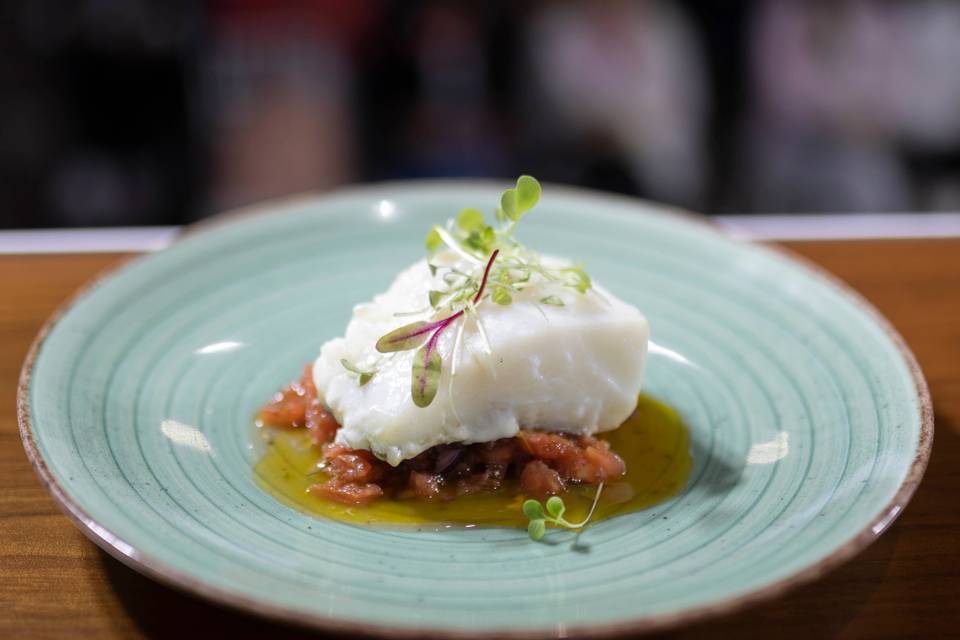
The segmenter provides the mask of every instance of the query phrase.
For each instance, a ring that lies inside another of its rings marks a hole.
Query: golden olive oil
[[[315,470],[320,456],[319,447],[312,446],[304,429],[286,430],[263,428],[258,431],[265,441],[265,452],[255,469],[256,480],[262,488],[284,504],[311,515],[362,525],[427,529],[486,527],[526,527],[527,520],[520,511],[525,498],[514,481],[495,492],[467,495],[448,501],[427,501],[419,499],[381,499],[369,506],[348,506],[307,493],[308,487],[326,480],[326,475]],[[677,494],[684,488],[692,467],[688,431],[673,409],[645,394],[641,394],[637,409],[620,428],[600,435],[626,463],[627,472],[624,477],[606,484],[591,522],[649,507]],[[595,486],[574,486],[562,496],[567,507],[565,518],[574,523],[586,516],[596,491]]]

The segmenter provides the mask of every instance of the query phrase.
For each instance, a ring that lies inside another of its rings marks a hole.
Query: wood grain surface
[[[909,507],[894,525],[862,554],[823,579],[771,603],[671,634],[683,638],[960,637],[960,239],[836,241],[790,243],[787,247],[834,272],[874,303],[903,335],[919,360],[931,389],[936,417],[934,448],[926,476]],[[84,637],[97,638],[185,637],[238,638],[268,636],[276,640],[314,635],[264,621],[187,596],[143,577],[99,551],[62,514],[35,477],[20,445],[15,410],[15,392],[19,369],[32,338],[48,315],[77,287],[124,256],[92,255],[0,256],[0,542],[0,638]]]

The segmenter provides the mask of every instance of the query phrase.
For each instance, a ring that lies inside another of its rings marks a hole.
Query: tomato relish
[[[540,498],[563,493],[569,484],[595,484],[619,478],[626,473],[625,463],[604,441],[593,437],[527,430],[520,430],[517,436],[484,443],[438,445],[394,467],[376,457],[369,451],[349,448],[334,442],[339,423],[320,401],[309,364],[300,379],[286,387],[257,412],[258,424],[275,429],[305,429],[310,435],[310,440],[321,452],[319,467],[327,479],[308,488],[310,493],[347,505],[367,505],[382,497],[433,500],[450,500],[473,493],[498,491],[508,479],[518,479],[521,491],[527,496]]]

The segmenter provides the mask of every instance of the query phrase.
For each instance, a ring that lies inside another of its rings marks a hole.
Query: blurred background
[[[194,2],[166,0],[21,0],[0,3],[0,227],[184,224],[230,207],[307,190],[327,190],[346,183],[426,177],[535,175],[539,178],[651,198],[711,213],[960,211],[960,2],[945,0],[807,0],[587,2],[391,2],[336,0]]]

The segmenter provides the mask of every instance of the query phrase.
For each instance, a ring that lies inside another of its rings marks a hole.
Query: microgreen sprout
[[[527,529],[530,538],[536,541],[542,539],[546,531],[546,524],[549,523],[555,526],[572,530],[582,529],[592,517],[600,498],[604,483],[600,481],[590,509],[585,519],[578,523],[572,523],[564,518],[566,507],[563,499],[558,496],[552,496],[546,501],[545,506],[536,500],[528,499],[522,504],[522,511],[529,520]]]
[[[348,360],[344,358],[340,360],[340,364],[349,372],[357,376],[359,386],[364,386],[372,379],[376,372],[375,370],[366,371],[359,368]]]
[[[486,301],[503,306],[510,305],[523,290],[540,282],[547,282],[585,294],[593,285],[582,267],[549,267],[541,263],[539,255],[526,249],[512,235],[521,218],[538,204],[541,193],[540,183],[531,176],[524,175],[519,177],[515,186],[504,191],[495,212],[496,226],[488,225],[482,211],[467,207],[445,225],[435,225],[428,234],[425,243],[428,254],[427,264],[435,287],[426,295],[429,306],[421,312],[431,314],[430,319],[416,321],[393,330],[377,340],[376,349],[383,354],[416,349],[411,368],[411,392],[414,403],[420,407],[427,407],[437,395],[443,362],[437,346],[441,334],[450,326],[469,314],[482,338],[485,353],[489,356],[492,352],[477,307]],[[564,306],[564,301],[558,295],[547,295],[539,300],[545,305]],[[459,259],[455,264],[449,264],[449,255],[439,258],[446,249]],[[393,314],[397,316],[421,315],[420,311]],[[462,332],[458,331],[457,346],[462,341]]]
[[[383,353],[418,349],[413,358],[411,392],[414,403],[420,407],[426,407],[431,403],[438,390],[442,367],[442,359],[436,347],[441,333],[454,322],[464,315],[469,307],[465,307],[440,321],[417,321],[394,330],[379,339],[375,346],[377,350]],[[491,267],[500,250],[494,250],[488,259],[480,285],[472,301],[471,306],[476,304],[483,296]]]

